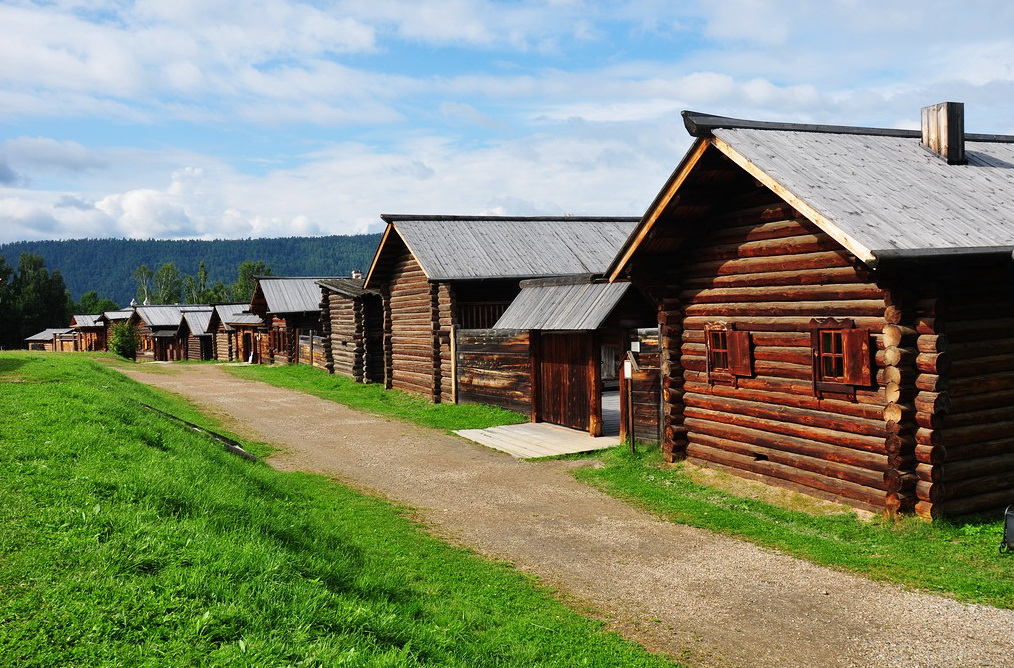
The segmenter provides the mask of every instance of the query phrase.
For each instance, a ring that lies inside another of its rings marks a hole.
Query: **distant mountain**
[[[175,264],[183,275],[194,275],[201,260],[205,261],[211,285],[220,280],[227,285],[237,281],[237,267],[244,261],[264,261],[278,276],[346,276],[354,269],[367,270],[380,240],[380,234],[367,235],[206,241],[178,240],[91,239],[50,241],[24,241],[0,245],[0,254],[12,268],[16,268],[21,253],[33,253],[43,257],[48,270],[60,270],[73,299],[78,300],[84,292],[92,290],[125,306],[134,296],[137,285],[131,275],[138,266],[145,264],[154,271],[166,262]]]

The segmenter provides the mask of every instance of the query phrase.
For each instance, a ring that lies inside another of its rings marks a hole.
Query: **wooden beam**
[[[636,229],[633,238],[625,243],[623,253],[609,277],[610,282],[616,282],[636,251],[644,242],[663,212],[677,192],[682,186],[708,148],[709,143],[705,140],[698,140],[682,161],[644,216]]]

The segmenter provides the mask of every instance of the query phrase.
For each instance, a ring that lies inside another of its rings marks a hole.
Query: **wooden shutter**
[[[750,346],[750,334],[746,331],[728,331],[727,336],[729,359],[729,369],[732,374],[736,376],[751,376],[753,373],[752,362],[752,358]]]
[[[849,385],[868,386],[872,384],[869,329],[842,329],[842,336],[844,367],[844,382]]]

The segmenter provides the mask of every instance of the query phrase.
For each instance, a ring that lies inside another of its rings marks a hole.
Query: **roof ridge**
[[[527,221],[538,222],[542,221],[549,222],[601,222],[636,221],[641,219],[636,216],[522,216],[488,215],[421,214],[381,214],[381,218],[387,223],[409,221]]]
[[[834,134],[843,134],[922,139],[921,130],[913,130],[851,126],[760,121],[733,118],[708,114],[684,109],[681,113],[686,128],[689,134],[696,137],[710,137],[714,129],[749,129]],[[1004,143],[1014,143],[1014,136],[995,134],[965,133],[965,139],[969,141]]]

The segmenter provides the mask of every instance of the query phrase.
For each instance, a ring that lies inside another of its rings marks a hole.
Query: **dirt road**
[[[184,365],[145,371],[143,366],[127,372],[137,380],[181,394],[218,416],[238,435],[275,444],[283,450],[268,462],[278,469],[321,472],[352,486],[412,506],[436,534],[497,559],[508,561],[597,612],[616,630],[656,651],[663,651],[687,663],[705,666],[864,666],[945,667],[1014,666],[1014,613],[903,590],[823,568],[739,541],[699,530],[666,523],[578,483],[568,471],[580,462],[522,462],[457,437],[361,413],[304,394],[234,377],[215,365]]]

